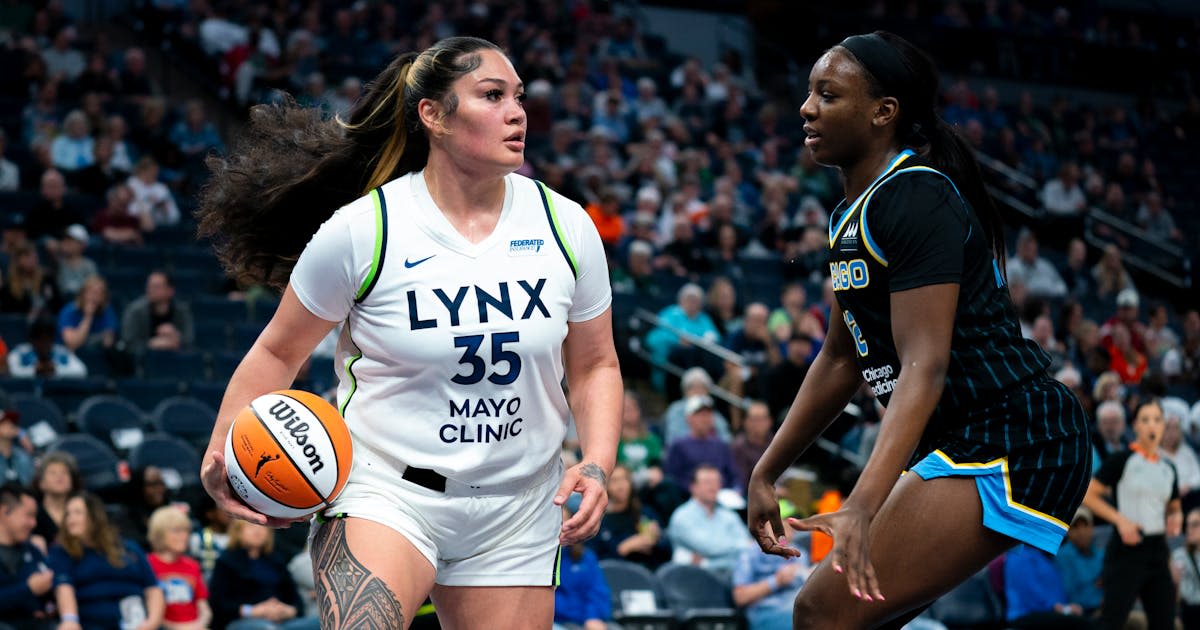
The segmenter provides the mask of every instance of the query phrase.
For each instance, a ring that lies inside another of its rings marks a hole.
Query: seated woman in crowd
[[[651,509],[642,505],[635,492],[630,470],[618,464],[609,476],[607,487],[609,502],[598,533],[588,543],[600,559],[617,558],[639,563],[653,569],[669,560],[671,556],[670,543],[663,534],[662,524],[657,514]]]
[[[58,630],[156,630],[162,625],[164,612],[164,595],[144,554],[135,545],[121,539],[116,529],[109,522],[104,505],[98,497],[86,492],[76,492],[67,500],[64,521],[56,544],[49,551],[49,564],[55,575],[55,596],[61,621]]]
[[[187,554],[191,525],[190,519],[182,508],[175,506],[163,506],[151,513],[148,524],[148,537],[152,552],[147,557],[164,593],[165,607],[163,629],[168,630],[201,630],[208,627],[212,617],[206,585],[198,562]]]
[[[36,468],[32,485],[39,498],[39,508],[34,535],[47,545],[56,541],[65,518],[67,501],[72,494],[82,489],[82,479],[75,459],[71,454],[61,451],[52,451],[41,457]]]
[[[65,346],[73,351],[85,345],[95,344],[109,349],[116,340],[119,328],[118,318],[111,305],[107,282],[97,274],[85,281],[74,301],[66,305],[60,313],[58,321],[60,335]]]
[[[213,609],[213,627],[217,629],[240,630],[319,630],[319,621],[313,617],[298,617],[300,601],[296,585],[289,572],[287,565],[288,559],[274,553],[274,532],[270,528],[240,520],[230,522],[228,548],[218,559],[210,580],[210,599]]]

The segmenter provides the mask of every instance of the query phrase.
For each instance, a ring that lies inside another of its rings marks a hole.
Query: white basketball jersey
[[[502,213],[494,232],[484,240],[472,245],[454,229],[430,197],[422,172],[398,178],[336,212],[316,233],[297,263],[290,284],[303,305],[326,321],[346,321],[335,355],[339,373],[338,404],[355,439],[355,467],[403,464],[430,469],[467,484],[496,484],[527,478],[558,456],[569,411],[561,385],[564,372],[561,347],[569,322],[586,321],[602,314],[612,301],[606,259],[596,228],[579,205],[523,176],[508,175]]]

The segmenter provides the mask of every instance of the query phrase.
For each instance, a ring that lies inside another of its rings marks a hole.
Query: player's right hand
[[[784,557],[796,557],[801,554],[798,550],[787,545],[784,535],[784,530],[773,482],[758,477],[752,474],[747,491],[747,518],[749,530],[763,552]]]
[[[218,507],[234,518],[270,527],[287,527],[299,519],[282,519],[269,517],[254,510],[241,501],[233,491],[229,483],[225,460],[222,453],[216,450],[209,450],[205,456],[200,475],[204,488],[213,499]]]

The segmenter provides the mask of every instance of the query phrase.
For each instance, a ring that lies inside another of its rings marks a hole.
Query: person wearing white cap
[[[60,294],[66,299],[70,299],[78,293],[87,279],[98,273],[98,268],[95,262],[83,254],[89,242],[89,235],[85,227],[79,224],[72,224],[65,230],[65,237],[60,242],[60,247],[58,263],[57,284]]]
[[[726,487],[740,487],[741,480],[737,479],[733,464],[732,452],[728,443],[720,439],[715,432],[713,418],[713,401],[708,395],[688,397],[685,403],[685,412],[689,429],[689,435],[670,444],[666,457],[664,473],[681,487],[688,485],[695,469],[702,465],[711,465],[721,472]]]
[[[1071,522],[1067,537],[1069,541],[1061,547],[1055,561],[1058,570],[1062,578],[1068,601],[1077,603],[1082,607],[1085,615],[1090,616],[1100,607],[1103,597],[1103,591],[1099,585],[1104,562],[1105,549],[1096,543],[1094,533],[1094,515],[1087,507],[1080,506]]]

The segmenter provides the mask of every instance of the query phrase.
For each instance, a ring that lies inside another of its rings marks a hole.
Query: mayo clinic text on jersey
[[[464,399],[460,401],[449,401],[451,419],[460,418],[466,419],[495,418],[497,422],[468,423],[464,422],[443,424],[439,429],[439,438],[446,444],[490,443],[503,441],[521,434],[523,418],[514,418],[521,406],[521,400],[518,396],[509,399],[501,398],[492,398]]]

